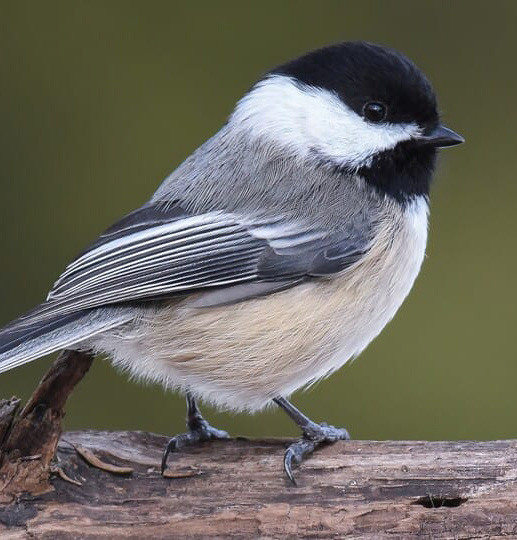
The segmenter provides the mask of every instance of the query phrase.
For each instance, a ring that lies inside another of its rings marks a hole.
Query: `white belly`
[[[187,303],[171,303],[169,307],[148,315],[137,323],[98,338],[94,344],[96,349],[111,355],[115,364],[129,370],[137,377],[160,382],[169,388],[188,390],[220,407],[235,410],[259,410],[276,396],[287,396],[297,389],[327,375],[361,352],[379,333],[394,315],[409,292],[418,273],[424,256],[427,236],[427,204],[422,200],[384,228],[367,255],[339,277],[307,283],[279,293],[230,306],[202,309],[189,307]]]

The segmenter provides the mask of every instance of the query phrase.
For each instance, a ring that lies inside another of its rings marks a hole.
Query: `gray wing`
[[[214,212],[197,215],[190,214],[177,205],[165,210],[149,205],[128,216],[107,231],[85,252],[69,265],[49,293],[48,304],[51,315],[62,315],[101,306],[145,301],[193,292],[217,290],[217,303],[214,298],[205,305],[233,302],[248,297],[272,293],[304,280],[339,272],[360,258],[368,248],[370,232],[366,227],[350,227],[348,231],[332,235],[322,230],[308,229],[301,223],[284,222],[280,219],[268,222],[250,222],[230,213]]]

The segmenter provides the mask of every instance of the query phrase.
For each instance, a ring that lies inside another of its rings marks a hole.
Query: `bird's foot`
[[[163,453],[161,465],[162,475],[167,468],[167,461],[169,454],[176,451],[185,446],[191,446],[203,442],[220,439],[228,439],[229,435],[226,431],[217,429],[211,426],[200,414],[196,414],[193,418],[189,419],[188,424],[189,431],[178,435],[170,439]]]
[[[343,428],[338,428],[324,423],[318,424],[311,421],[303,429],[303,433],[302,438],[290,445],[287,449],[284,455],[284,469],[287,476],[294,486],[297,484],[294,476],[292,470],[293,465],[297,466],[318,447],[326,443],[331,443],[340,440],[350,440],[349,432]]]

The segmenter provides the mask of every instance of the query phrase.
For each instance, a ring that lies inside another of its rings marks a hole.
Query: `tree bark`
[[[86,353],[71,351],[63,351],[56,360],[40,382],[30,399],[17,417],[16,414],[20,401],[15,398],[0,401],[0,502],[4,502],[24,491],[36,495],[52,490],[49,480],[51,462],[54,457],[62,431],[62,420],[64,416],[64,407],[70,394],[89,369],[93,360],[92,356]]]
[[[298,487],[292,487],[284,478],[281,465],[286,441],[237,439],[207,443],[173,454],[170,458],[170,478],[162,478],[158,466],[167,437],[139,432],[83,432],[65,433],[60,440],[51,485],[54,491],[38,496],[21,497],[0,507],[0,538],[7,539],[129,538],[134,539],[213,538],[341,538],[389,539],[517,538],[517,441],[467,442],[387,442],[353,441],[341,442],[321,448],[297,470]]]

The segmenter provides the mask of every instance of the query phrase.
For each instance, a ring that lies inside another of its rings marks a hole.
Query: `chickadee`
[[[177,168],[143,206],[116,223],[64,270],[45,302],[0,331],[0,373],[60,349],[86,350],[109,355],[114,365],[138,377],[187,394],[189,431],[171,439],[163,455],[162,471],[171,451],[196,442],[228,437],[227,433],[209,426],[195,403],[200,397],[221,409],[255,412],[274,402],[300,426],[304,436],[285,451],[284,470],[294,483],[292,468],[320,444],[348,438],[347,430],[311,421],[287,400],[294,391],[329,375],[362,351],[390,321],[409,292],[420,269],[426,248],[429,191],[438,148],[460,144],[463,138],[440,123],[434,91],[425,76],[411,61],[393,49],[364,42],[346,42],[308,53],[267,73],[237,104],[226,124]]]

